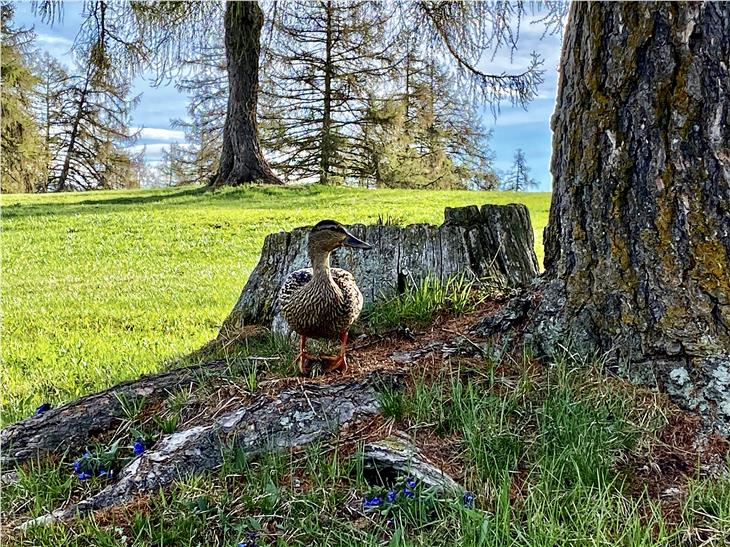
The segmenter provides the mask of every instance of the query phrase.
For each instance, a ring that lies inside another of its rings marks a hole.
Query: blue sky
[[[482,110],[485,123],[494,131],[491,145],[496,155],[495,165],[497,169],[506,170],[512,165],[514,151],[519,147],[524,150],[533,177],[540,183],[539,190],[548,192],[551,187],[549,168],[551,144],[550,118],[553,110],[557,85],[557,72],[560,50],[560,38],[556,36],[541,38],[544,28],[539,24],[532,24],[528,21],[521,26],[519,48],[511,62],[507,53],[498,56],[493,60],[483,62],[480,67],[491,72],[517,72],[526,65],[532,50],[536,51],[544,58],[545,82],[540,88],[538,98],[529,104],[527,110],[507,104],[502,106],[496,122],[488,106]],[[161,150],[173,142],[183,142],[182,133],[171,128],[171,119],[186,117],[186,96],[180,93],[171,85],[156,88],[151,86],[145,77],[138,77],[135,82],[134,94],[142,94],[140,102],[132,115],[135,126],[143,128],[138,147],[146,146],[146,158],[153,162],[159,158]],[[71,48],[81,21],[81,2],[68,1],[64,3],[63,19],[52,26],[46,25],[33,15],[30,2],[17,2],[15,18],[16,24],[34,28],[37,35],[37,46],[46,50],[67,65],[71,64]]]

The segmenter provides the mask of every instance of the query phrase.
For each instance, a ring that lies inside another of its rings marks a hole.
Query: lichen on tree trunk
[[[229,0],[226,5],[224,24],[225,32],[225,44],[229,85],[228,105],[223,135],[223,143],[219,170],[209,183],[213,186],[238,185],[248,182],[263,182],[281,184],[280,180],[272,171],[263,155],[258,138],[257,109],[259,70],[260,38],[263,21],[263,13],[257,1],[238,2]]]
[[[705,2],[697,3],[573,3],[564,41],[558,98],[553,123],[553,194],[549,224],[545,232],[546,277],[549,282],[533,333],[548,353],[567,338],[580,348],[609,354],[610,360],[636,381],[656,383],[685,406],[699,411],[719,430],[730,434],[730,103],[730,4]]]

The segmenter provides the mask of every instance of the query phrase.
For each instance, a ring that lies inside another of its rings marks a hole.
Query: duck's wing
[[[310,282],[312,278],[312,268],[305,268],[290,273],[286,278],[279,291],[278,298],[279,307],[283,308],[292,297],[296,293]]]
[[[344,299],[343,303],[347,314],[351,317],[353,322],[359,315],[363,306],[363,297],[361,292],[352,273],[346,270],[337,268],[333,268],[331,271],[332,278],[342,291]]]

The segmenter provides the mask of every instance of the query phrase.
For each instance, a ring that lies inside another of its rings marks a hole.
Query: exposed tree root
[[[131,381],[122,382],[106,390],[83,397],[41,414],[10,425],[0,431],[0,442],[2,446],[1,465],[4,470],[32,459],[44,457],[49,454],[63,452],[69,448],[82,446],[95,436],[113,429],[124,417],[124,403],[137,404],[144,398],[144,405],[153,404],[165,399],[173,392],[191,385],[197,385],[209,377],[223,374],[229,366],[225,361],[214,361],[205,364],[170,370]]]
[[[153,449],[146,452],[122,469],[118,480],[100,492],[76,504],[26,522],[21,527],[67,519],[101,509],[124,504],[136,496],[155,491],[181,477],[202,473],[221,466],[226,448],[242,449],[250,458],[265,452],[291,449],[335,435],[345,426],[379,415],[378,384],[395,382],[399,376],[395,373],[386,374],[375,372],[363,378],[350,378],[327,384],[300,383],[286,386],[276,395],[261,394],[249,404],[218,418],[209,425],[193,427],[164,437]]]

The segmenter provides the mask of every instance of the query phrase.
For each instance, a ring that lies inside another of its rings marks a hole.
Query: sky
[[[538,52],[544,60],[544,81],[538,92],[538,97],[529,104],[526,109],[507,104],[501,105],[496,119],[487,105],[481,110],[484,122],[493,132],[491,147],[495,154],[495,168],[506,172],[512,165],[514,152],[518,147],[523,149],[533,178],[539,183],[538,191],[551,191],[549,167],[551,144],[550,118],[554,107],[557,85],[557,73],[560,51],[560,36],[549,36],[542,38],[544,27],[538,23],[531,24],[528,20],[522,24],[520,31],[519,49],[511,60],[507,52],[482,62],[479,67],[492,73],[516,73],[526,66],[532,51]],[[171,120],[186,117],[187,96],[175,89],[173,84],[157,87],[151,85],[148,78],[144,74],[136,78],[132,94],[141,94],[140,102],[133,113],[133,124],[142,130],[134,151],[145,148],[147,160],[153,163],[159,160],[162,150],[174,142],[184,143],[183,131],[172,129]],[[66,65],[71,65],[73,42],[81,23],[82,1],[64,1],[63,18],[52,26],[45,24],[33,14],[31,1],[16,2],[15,25],[35,28],[37,47],[47,51]]]

